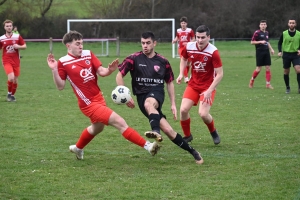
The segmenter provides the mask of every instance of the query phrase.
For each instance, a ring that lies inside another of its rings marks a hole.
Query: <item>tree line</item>
[[[290,18],[296,19],[300,23],[300,1],[290,0],[215,0],[208,1],[202,0],[78,0],[80,3],[80,7],[73,7],[72,1],[69,1],[69,11],[60,13],[52,12],[66,6],[62,0],[0,0],[0,20],[11,19],[18,26],[21,33],[24,38],[61,38],[67,30],[67,19],[74,19],[83,18],[78,14],[80,10],[85,13],[85,19],[141,19],[164,18],[175,18],[176,22],[176,28],[179,28],[179,21],[180,17],[184,16],[188,17],[188,26],[195,30],[199,25],[204,24],[208,26],[211,30],[211,37],[223,39],[232,38],[250,38],[255,30],[258,29],[259,21],[263,19],[267,21],[267,29],[271,38],[277,38],[281,35],[282,31],[287,29],[287,23]],[[97,38],[118,37],[122,40],[139,39],[141,31],[152,30],[159,39],[171,41],[172,31],[170,22],[161,22],[123,23],[118,22],[114,23],[96,23],[76,23],[72,24],[71,29],[80,31],[86,38]]]

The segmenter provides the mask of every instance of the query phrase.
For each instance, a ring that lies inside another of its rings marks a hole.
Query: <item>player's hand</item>
[[[128,107],[133,109],[135,106],[135,104],[133,98],[131,98],[131,99],[127,104],[126,102],[127,107]]]
[[[300,56],[300,50],[298,50],[298,54],[296,55]]]
[[[14,49],[19,49],[20,45],[16,44],[13,44]]]
[[[181,84],[181,79],[182,81],[183,76],[180,74],[176,80],[177,84]]]
[[[274,55],[275,52],[272,48],[271,50],[271,54]]]
[[[176,120],[177,120],[177,109],[175,105],[173,105],[172,104],[171,109],[173,115],[173,119]]]
[[[57,69],[57,62],[54,57],[54,55],[50,53],[49,55],[48,53],[47,61],[48,65],[52,70]]]
[[[212,101],[211,96],[212,93],[206,90],[207,91],[205,91],[199,95],[201,96],[202,94],[204,98],[203,99],[202,104],[206,103],[210,105],[212,105]]]
[[[118,58],[112,61],[112,63],[109,63],[108,68],[109,71],[111,72],[115,71],[118,67],[119,62]]]
[[[282,56],[282,52],[279,52],[278,55],[280,58]]]

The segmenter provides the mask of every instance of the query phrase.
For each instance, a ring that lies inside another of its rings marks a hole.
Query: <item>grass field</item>
[[[211,111],[222,140],[221,145],[215,146],[212,141],[207,129],[198,116],[195,108],[191,111],[193,140],[192,146],[201,152],[205,162],[200,166],[196,165],[191,155],[183,151],[166,138],[162,143],[161,151],[153,157],[146,151],[128,142],[113,127],[108,127],[85,148],[85,158],[81,161],[76,160],[74,155],[68,151],[68,146],[76,142],[82,130],[89,125],[89,121],[78,109],[76,99],[69,85],[62,91],[58,91],[53,83],[51,71],[47,66],[46,59],[49,47],[47,43],[27,43],[28,48],[21,52],[22,73],[19,82],[19,87],[16,94],[17,102],[13,103],[6,102],[6,76],[3,70],[0,74],[0,137],[1,143],[0,152],[1,156],[0,169],[0,199],[26,200],[45,199],[193,199],[215,200],[234,199],[269,200],[280,199],[293,200],[300,199],[299,136],[299,108],[300,96],[297,92],[296,75],[292,69],[290,74],[291,93],[286,95],[280,58],[272,63],[272,84],[275,90],[266,90],[265,85],[265,76],[264,69],[257,78],[253,89],[248,89],[248,83],[255,66],[254,47],[248,42],[215,42],[220,51],[224,68],[224,77],[218,88],[214,104]],[[115,74],[109,77],[99,79],[99,84],[107,98],[108,105],[126,119],[127,123],[142,134],[150,128],[147,120],[137,108],[131,110],[125,106],[114,105],[110,99],[110,92],[115,86]],[[178,74],[179,59],[171,59],[171,44],[159,44],[156,50],[166,55],[173,67],[175,78]],[[138,44],[122,44],[120,60],[122,61],[126,55],[141,49]],[[179,121],[173,121],[168,98],[164,105],[164,111],[175,130],[182,133]],[[178,111],[185,86],[175,84]],[[54,54],[58,57],[65,55],[66,51],[61,43],[54,43]],[[105,66],[116,57],[111,56],[100,58]],[[96,49],[95,44],[87,44],[85,48]],[[277,41],[271,41],[275,50]]]

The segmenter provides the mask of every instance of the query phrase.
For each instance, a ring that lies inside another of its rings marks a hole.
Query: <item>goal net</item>
[[[121,53],[123,57],[135,52],[141,50],[140,41],[140,34],[145,31],[153,31],[157,40],[157,45],[154,50],[156,51],[164,56],[169,57],[176,58],[176,44],[171,43],[172,39],[175,38],[175,18],[162,18],[160,19],[67,19],[67,33],[71,30],[76,30],[82,33],[87,31],[86,29],[97,32],[96,36],[94,35],[95,38],[88,37],[90,41],[94,43],[96,49],[98,44],[98,49],[95,53],[101,56],[120,56]],[[130,38],[132,34],[126,33],[129,31],[130,33],[135,32],[139,35],[134,38]],[[127,43],[131,43],[133,45],[137,48],[127,48]],[[134,28],[128,30],[129,24],[132,24]],[[89,33],[83,34],[85,39]],[[86,25],[82,27],[82,23],[86,23]],[[143,30],[146,26],[148,30]],[[114,23],[112,27],[112,22]],[[159,31],[157,31],[159,27]]]

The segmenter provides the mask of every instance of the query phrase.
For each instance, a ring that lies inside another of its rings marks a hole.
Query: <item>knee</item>
[[[208,114],[207,112],[201,111],[198,113],[199,115],[202,119],[203,120],[205,120],[207,118]]]
[[[190,110],[184,107],[181,107],[180,109],[180,113],[184,115],[187,114],[188,114],[189,111]]]

